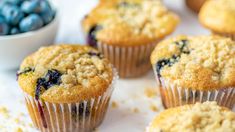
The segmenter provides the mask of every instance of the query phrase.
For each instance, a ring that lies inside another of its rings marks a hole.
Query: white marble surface
[[[155,82],[154,77],[151,70],[149,74],[137,79],[119,80],[115,89],[112,100],[118,103],[118,107],[114,108],[110,107],[103,123],[98,129],[99,132],[121,132],[125,131],[138,132],[142,132],[148,124],[158,112],[154,112],[149,108],[153,104],[158,107],[161,112],[162,108],[159,95],[153,98],[148,98],[143,94],[146,87],[155,88]],[[52,0],[58,8],[61,18],[60,27],[56,43],[77,43],[84,44],[84,39],[82,35],[80,22],[84,15],[98,2],[95,0]],[[14,118],[22,112],[25,114],[21,119],[23,120],[20,126],[24,131],[37,131],[27,124],[31,122],[26,110],[26,108],[23,103],[23,97],[19,88],[16,81],[15,74],[16,71],[7,71],[3,72],[0,72],[0,106],[6,106],[11,112],[11,116],[8,120],[0,116],[0,132],[5,130],[11,132],[17,124],[15,123]],[[173,35],[180,34],[197,35],[206,34],[210,33],[201,27],[197,20],[197,16],[186,8],[184,4],[184,0],[164,0],[167,6],[181,17],[181,23]],[[6,128],[1,130],[1,126]],[[135,112],[137,108],[139,111]]]

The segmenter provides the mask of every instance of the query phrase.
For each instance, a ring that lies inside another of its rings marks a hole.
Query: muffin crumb
[[[146,97],[150,98],[157,97],[155,96],[159,93],[157,93],[157,89],[153,88],[146,87],[144,90],[144,93]]]
[[[112,105],[111,103],[112,108],[116,109],[116,107],[117,109],[119,105],[118,104],[116,101],[112,101]]]

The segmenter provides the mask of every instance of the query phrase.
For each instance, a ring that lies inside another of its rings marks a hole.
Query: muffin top
[[[205,132],[209,131],[214,132],[212,131],[219,132],[231,132],[235,131],[235,113],[217,105],[216,102],[206,102],[202,104],[198,103],[194,105],[188,105],[174,108],[168,109],[164,111],[158,116],[156,117],[150,125],[147,131],[148,132],[191,132],[195,131],[200,132]]]
[[[179,21],[177,16],[173,13],[167,10],[163,5],[160,0],[116,0],[108,2],[101,2],[84,18],[83,23],[83,27],[86,33],[92,38],[101,43],[113,45],[120,45],[125,46],[147,44],[155,42],[167,35],[171,33],[175,28]]]
[[[22,64],[18,73],[18,80],[19,84],[23,91],[37,99],[41,99],[48,102],[57,103],[71,103],[79,101],[97,97],[103,94],[107,89],[112,82],[113,76],[113,72],[112,67],[108,60],[104,58],[102,54],[101,54],[96,50],[87,46],[71,45],[54,45],[56,46],[43,47],[33,54],[25,58]]]
[[[208,0],[203,6],[200,11],[199,16],[200,22],[206,27],[216,32],[223,33],[235,33],[235,1],[233,0]]]
[[[171,83],[181,87],[199,90],[206,90],[235,87],[235,42],[229,38],[225,38],[217,36],[202,36],[192,37],[182,36],[178,36],[173,38],[160,42],[155,48],[151,55],[151,62],[154,67],[154,69],[157,74],[159,78],[164,78],[165,81],[170,81]]]

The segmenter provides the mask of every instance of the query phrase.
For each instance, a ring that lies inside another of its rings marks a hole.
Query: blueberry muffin
[[[166,108],[178,106],[186,104],[190,104],[198,102],[213,101],[217,101],[219,105],[225,106],[231,108],[233,108],[235,104],[235,59],[235,41],[233,41],[229,38],[226,38],[218,36],[202,36],[194,37],[182,36],[178,36],[173,38],[163,41],[158,44],[154,50],[151,55],[151,61],[156,77],[157,82],[160,88],[163,104]]]
[[[208,0],[203,6],[199,14],[199,18],[202,25],[207,28],[211,30],[213,34],[215,34],[223,36],[233,38],[231,39],[235,40],[235,2],[234,0]]]
[[[100,2],[84,19],[82,23],[88,42],[91,46],[96,47],[111,61],[117,69],[121,77],[134,77],[142,75],[150,69],[151,65],[148,59],[153,48],[159,40],[163,39],[166,36],[174,31],[179,21],[178,17],[173,13],[167,10],[159,0],[115,0],[108,2]]]
[[[116,74],[108,60],[104,58],[98,51],[88,46],[70,45],[56,45],[58,46],[43,47],[33,54],[25,58],[21,65],[18,75],[18,82],[25,95],[26,104],[30,115],[35,126],[42,131],[56,132],[60,130],[65,132],[70,131],[90,131],[98,126],[102,121],[105,115],[106,111],[113,88],[113,84],[116,78]]]
[[[218,106],[215,102],[206,102],[204,103],[197,103],[194,105],[188,105],[175,108],[172,108],[164,111],[152,121],[150,125],[147,129],[147,132],[234,132],[235,130],[235,113],[223,107]]]
[[[186,5],[193,11],[197,13],[198,13],[205,2],[207,0],[186,0]]]

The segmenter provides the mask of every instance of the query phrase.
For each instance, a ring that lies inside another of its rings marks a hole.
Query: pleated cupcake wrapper
[[[221,33],[213,32],[214,35],[217,35],[230,38],[235,41],[235,34]]]
[[[123,78],[134,77],[140,76],[146,73],[151,69],[151,65],[149,61],[150,55],[155,46],[158,41],[156,42],[151,44],[147,44],[136,46],[115,46],[102,43],[99,42],[97,46],[98,50],[103,53],[106,58],[108,58],[118,71],[119,75]]]
[[[209,90],[205,91],[199,90],[195,90],[188,88],[184,88],[177,86],[177,84],[172,83],[169,81],[161,77],[158,77],[157,73],[155,72],[156,77],[158,86],[159,86],[162,100],[162,102],[165,108],[169,108],[173,107],[180,106],[188,104],[194,104],[197,102],[215,101],[219,104],[218,105],[227,107],[231,109],[234,108],[235,104],[235,87],[227,88],[216,90]]]
[[[116,71],[113,80],[111,84],[105,93],[97,98],[92,98],[88,100],[81,101],[77,103],[53,103],[45,102],[40,100],[38,101],[34,98],[26,93],[24,93],[26,103],[29,113],[34,125],[41,131],[46,132],[73,132],[71,131],[87,132],[91,131],[95,128],[101,124],[105,116],[111,95],[113,91],[115,83],[118,78],[117,72]]]

